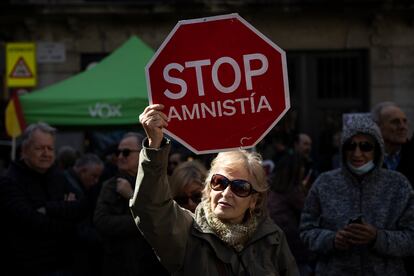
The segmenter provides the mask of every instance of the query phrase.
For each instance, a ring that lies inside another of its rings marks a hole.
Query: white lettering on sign
[[[204,88],[202,76],[202,72],[201,67],[207,65],[211,65],[210,60],[197,60],[199,61],[194,61],[186,62],[185,64],[187,68],[195,67],[196,73],[198,92],[199,96],[204,96]]]
[[[245,73],[246,84],[247,90],[253,90],[252,79],[253,76],[258,76],[262,75],[267,71],[268,67],[268,62],[267,58],[263,54],[257,53],[258,54],[245,55],[243,61],[244,61]],[[260,60],[262,64],[262,67],[256,70],[252,70],[250,65],[250,61],[255,60],[255,59]]]
[[[187,91],[187,85],[185,81],[181,79],[173,77],[169,75],[170,70],[174,69],[179,71],[180,73],[184,70],[183,66],[177,63],[171,63],[166,66],[163,71],[163,76],[166,81],[172,84],[176,84],[180,86],[181,88],[180,92],[176,93],[176,94],[172,92],[168,89],[165,90],[164,93],[168,98],[173,99],[179,99],[185,96],[185,95]]]
[[[122,116],[121,109],[122,105],[112,105],[105,103],[99,103],[99,102],[94,105],[96,106],[89,106],[89,113],[91,117],[107,118],[116,117],[120,117]]]
[[[170,71],[175,70],[181,73],[187,68],[194,68],[196,76],[198,96],[204,96],[205,94],[204,88],[203,67],[211,65],[211,59],[206,59],[202,60],[198,60],[185,62],[184,66],[178,63],[171,63],[165,66],[163,73],[164,80],[169,83],[178,85],[181,89],[177,92],[173,92],[167,88],[164,92],[164,95],[170,99],[174,99],[174,100],[183,98],[187,93],[187,89],[188,87],[186,81],[178,77],[171,76]],[[211,78],[216,89],[222,93],[231,93],[238,89],[240,85],[242,76],[242,72],[238,63],[231,57],[226,56],[220,58],[215,61],[211,69]],[[244,74],[246,85],[246,90],[249,91],[253,90],[252,78],[262,75],[268,70],[268,60],[265,55],[258,53],[249,54],[243,55],[243,60]],[[224,64],[229,64],[234,73],[234,79],[229,86],[223,86],[223,80],[220,80],[219,69]],[[253,61],[258,61],[262,64],[259,68],[253,70],[251,65]]]
[[[212,68],[212,78],[214,86],[221,92],[224,93],[231,93],[235,91],[239,86],[241,81],[241,74],[240,69],[237,63],[233,58],[229,57],[222,57],[217,60],[214,64]],[[218,70],[221,65],[226,63],[229,64],[232,68],[234,71],[235,78],[233,84],[228,87],[223,86],[220,81],[218,77]]]
[[[191,106],[184,105],[178,106],[180,107],[171,106],[168,113],[168,121],[175,119],[180,121],[185,120],[204,119],[208,117],[218,117],[229,116],[227,117],[233,116],[237,114],[249,114],[258,113],[264,111],[273,111],[266,96],[261,96],[257,104],[254,98],[255,92],[249,97],[241,98],[233,100],[229,99],[222,101],[215,101],[208,103],[195,103]]]

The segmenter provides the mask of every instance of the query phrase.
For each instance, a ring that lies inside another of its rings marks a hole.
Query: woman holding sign
[[[131,208],[137,224],[155,250],[164,266],[175,275],[298,275],[296,264],[291,254],[284,234],[266,215],[266,199],[267,189],[266,176],[261,164],[260,156],[243,150],[219,153],[212,163],[207,178],[202,200],[194,214],[178,206],[171,197],[167,175],[168,153],[170,149],[170,142],[163,135],[162,129],[167,126],[167,117],[162,111],[163,105],[150,105],[139,117],[147,135],[141,153],[135,193],[131,203]]]

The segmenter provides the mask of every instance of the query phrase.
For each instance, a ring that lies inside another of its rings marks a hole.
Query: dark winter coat
[[[131,184],[133,189],[135,182],[135,178],[127,175],[118,175],[104,182],[99,196],[95,212],[94,219],[95,226],[102,235],[104,248],[103,271],[103,275],[114,276],[118,276],[160,275],[168,275],[157,259],[152,249],[143,237],[136,226],[129,207],[129,201],[116,192],[116,178],[121,177],[127,179]]]
[[[93,218],[97,197],[96,186],[92,187],[88,190],[85,189],[76,173],[72,168],[64,172],[65,178],[68,184],[68,186],[71,192],[75,193],[77,198],[82,200],[84,207],[84,218],[77,224],[75,240],[73,244],[74,250],[74,255],[73,257],[74,261],[73,272],[77,275],[101,275],[103,250],[101,237],[93,224]]]
[[[412,139],[402,146],[401,152],[400,161],[396,169],[396,171],[400,172],[405,176],[407,177],[411,184],[414,189],[414,138],[412,138]]]
[[[7,259],[7,263],[15,273],[19,271],[29,271],[33,275],[38,272],[61,270],[71,265],[71,245],[75,230],[76,222],[81,216],[81,210],[78,202],[64,202],[64,196],[67,192],[63,176],[54,166],[43,174],[33,171],[22,161],[11,163],[6,175],[0,179],[0,209],[2,220],[3,235],[2,249]],[[45,208],[45,215],[37,210],[41,207]]]
[[[301,213],[304,206],[305,198],[305,193],[300,187],[296,187],[292,190],[284,193],[272,191],[269,192],[268,205],[269,215],[278,226],[284,231],[290,248],[298,264],[303,263],[308,263],[310,260],[310,255],[306,247],[300,239],[299,234],[299,225]]]
[[[191,212],[180,207],[172,200],[167,177],[168,154],[170,148],[169,143],[158,150],[150,149],[144,145],[140,155],[140,164],[137,179],[137,187],[134,197],[131,201],[131,209],[138,225],[159,255],[164,266],[175,275],[286,275],[299,275],[295,261],[289,249],[286,238],[282,230],[274,224],[269,217],[263,217],[252,237],[241,252],[237,252],[231,247],[225,244],[206,223],[202,224]]]

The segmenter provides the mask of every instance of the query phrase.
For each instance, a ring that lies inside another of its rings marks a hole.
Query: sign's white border
[[[185,141],[168,130],[164,128],[164,132],[192,151],[197,154],[201,154],[216,153],[222,151],[227,151],[241,149],[248,149],[256,146],[283,117],[290,108],[290,99],[289,92],[287,68],[286,55],[285,51],[278,46],[254,27],[235,12],[231,14],[223,15],[179,21],[168,35],[146,66],[145,68],[147,84],[147,88],[149,99],[149,103],[153,105],[150,75],[149,74],[149,69],[161,52],[166,46],[180,26],[184,25],[201,23],[229,19],[234,19],[238,20],[246,26],[281,54],[285,97],[285,109],[259,138],[250,145],[243,147],[243,146],[231,148],[216,149],[200,151],[193,147]]]

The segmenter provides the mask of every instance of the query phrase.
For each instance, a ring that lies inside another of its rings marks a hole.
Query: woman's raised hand
[[[144,129],[148,138],[150,148],[159,148],[161,144],[163,137],[163,128],[168,127],[168,117],[161,111],[164,109],[164,105],[160,104],[155,104],[147,107],[139,117],[140,122]]]

